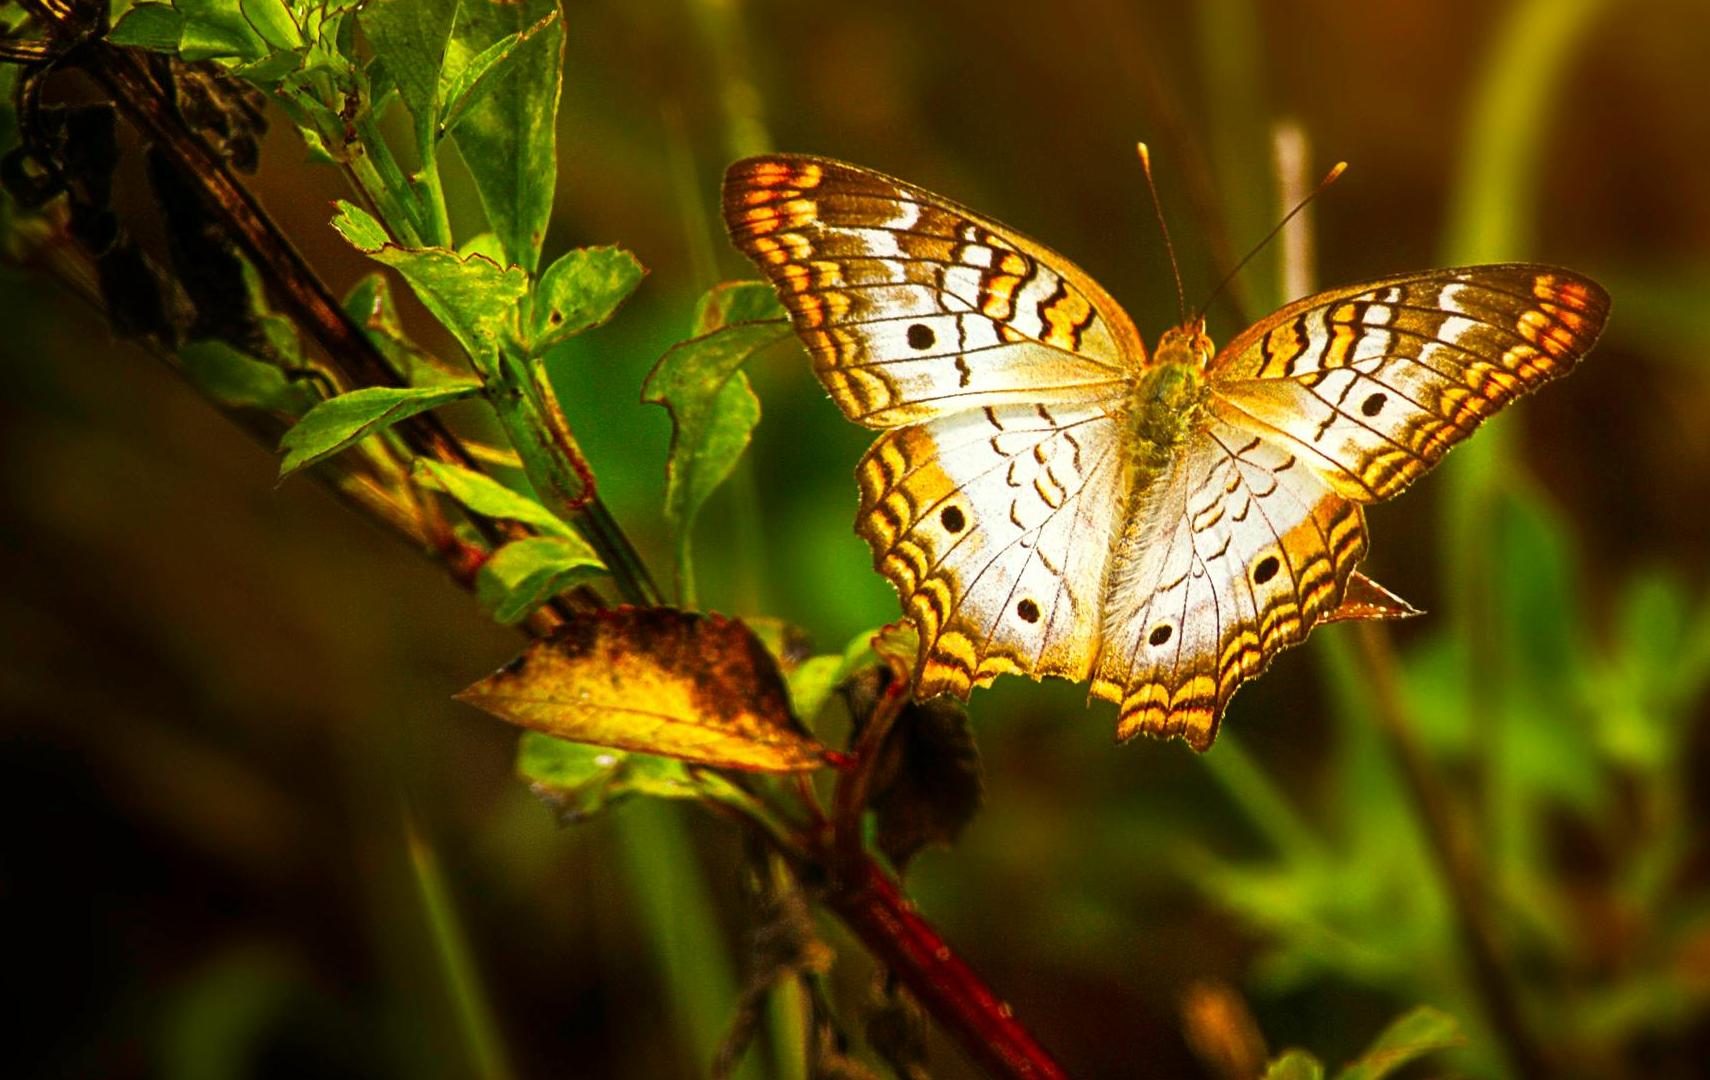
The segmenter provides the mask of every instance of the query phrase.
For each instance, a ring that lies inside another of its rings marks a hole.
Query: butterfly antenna
[[[1178,265],[1170,236],[1154,181],[1150,164],[1149,150],[1145,142],[1138,142],[1137,148],[1145,177],[1164,240],[1174,278],[1178,301],[1178,313],[1182,319],[1182,325],[1186,325],[1185,297]]]
[[[1276,237],[1289,222],[1341,175],[1347,169],[1347,162],[1341,161],[1335,164],[1313,191],[1299,201],[1278,223],[1225,277],[1212,292],[1195,316],[1195,323],[1202,319],[1211,304],[1232,281],[1237,275],[1270,241]]]

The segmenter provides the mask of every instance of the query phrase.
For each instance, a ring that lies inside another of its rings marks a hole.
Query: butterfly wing
[[[1342,497],[1366,503],[1389,498],[1435,464],[1450,448],[1511,400],[1570,370],[1591,348],[1608,317],[1609,297],[1599,285],[1568,270],[1543,265],[1507,264],[1422,272],[1324,293],[1288,305],[1231,342],[1211,363],[1208,409],[1217,418],[1287,444]]]
[[[1141,489],[1113,556],[1092,694],[1120,702],[1119,739],[1142,733],[1164,738],[1181,735],[1196,751],[1210,748],[1225,705],[1241,682],[1260,673],[1278,651],[1303,640],[1314,625],[1338,610],[1367,545],[1362,506],[1334,492],[1287,443],[1257,435],[1245,427],[1212,418],[1183,444],[1168,466]]]
[[[1146,353],[1129,318],[1097,284],[1065,259],[966,208],[882,174],[826,159],[787,155],[744,159],[728,168],[722,207],[731,238],[775,286],[813,360],[816,373],[846,416],[871,427],[897,427],[965,410],[1019,404],[1075,403],[1121,395]]]
[[[857,469],[862,501],[856,528],[871,546],[876,567],[893,582],[922,639],[915,684],[919,698],[947,691],[962,696],[1001,673],[1060,676],[1079,681],[1089,677],[1096,648],[1105,568],[1118,527],[1123,468],[1120,422],[1096,404],[987,406],[884,432]]]
[[[774,284],[832,397],[850,419],[885,430],[858,467],[862,500],[856,527],[872,549],[876,567],[892,581],[921,637],[916,694],[966,693],[1005,671],[1086,679],[1096,650],[1102,587],[1122,497],[1121,409],[1146,354],[1129,318],[1097,284],[1061,256],[962,206],[881,174],[825,159],[774,155],[738,161],[727,172],[722,205],[732,239]]]
[[[1243,681],[1259,673],[1278,651],[1302,640],[1317,623],[1347,617],[1395,617],[1412,611],[1354,571],[1367,548],[1361,504],[1390,497],[1432,466],[1451,447],[1509,401],[1568,370],[1591,348],[1607,317],[1608,297],[1598,285],[1569,271],[1536,265],[1498,265],[1405,275],[1309,297],[1280,310],[1230,343],[1209,365],[1205,419],[1165,472],[1143,490],[1115,553],[1094,693],[1121,702],[1120,734],[1180,735],[1198,750],[1209,747],[1228,699]]]

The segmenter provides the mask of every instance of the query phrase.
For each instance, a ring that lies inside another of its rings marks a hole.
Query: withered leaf
[[[804,771],[825,765],[824,748],[801,730],[790,710],[788,691],[776,665],[757,637],[739,620],[662,608],[626,608],[576,616],[548,639],[536,642],[503,669],[459,693],[457,698],[516,724],[565,739],[726,768],[772,772]]]
[[[930,844],[952,844],[983,805],[984,793],[980,760],[964,708],[949,698],[941,697],[922,702],[910,701],[903,706],[887,736],[874,765],[867,803],[876,816],[875,844],[901,872],[917,853]],[[871,716],[892,676],[886,669],[870,666],[847,681],[842,689],[856,727],[856,738]]]

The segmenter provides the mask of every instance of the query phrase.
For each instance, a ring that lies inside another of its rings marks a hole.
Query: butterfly
[[[1197,317],[1165,332],[1150,356],[1129,316],[1090,276],[1053,251],[957,203],[877,172],[828,159],[777,154],[736,161],[724,177],[723,214],[732,240],[775,287],[824,387],[849,419],[882,432],[860,461],[857,527],[919,634],[914,695],[967,694],[1005,672],[1090,682],[1090,694],[1119,703],[1118,738],[1179,736],[1197,751],[1210,748],[1231,694],[1321,622],[1416,613],[1355,569],[1368,550],[1363,506],[1394,496],[1510,400],[1569,370],[1594,345],[1609,312],[1607,292],[1586,277],[1551,265],[1505,264],[1422,271],[1335,289],[1287,304],[1217,350]]]

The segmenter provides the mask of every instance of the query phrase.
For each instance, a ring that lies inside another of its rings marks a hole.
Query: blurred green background
[[[821,153],[881,169],[980,208],[1074,258],[1127,306],[1150,341],[1174,319],[1175,299],[1132,144],[1150,142],[1191,306],[1280,214],[1272,138],[1288,122],[1310,143],[1313,177],[1340,158],[1352,168],[1313,209],[1321,285],[1462,262],[1536,258],[1588,272],[1614,295],[1609,332],[1581,371],[1514,409],[1396,503],[1372,510],[1369,572],[1431,614],[1396,628],[1408,715],[1472,843],[1528,1023],[1570,1076],[1696,1077],[1710,1056],[1710,854],[1704,822],[1710,661],[1710,188],[1710,4],[1677,0],[1159,2],[866,3],[570,2],[557,217],[547,247],[621,243],[652,275],[613,324],[562,349],[558,383],[608,501],[662,575],[671,562],[660,512],[668,419],[637,396],[650,364],[688,330],[694,298],[717,279],[753,276],[716,227],[718,178],[729,159],[766,148]],[[561,830],[511,773],[515,731],[448,699],[519,647],[433,568],[298,479],[274,489],[275,461],[47,280],[7,272],[0,423],[3,842],[0,905],[15,1028],[9,1076],[697,1077],[728,1018],[745,946],[733,830],[678,807],[630,803],[588,826]],[[1436,1062],[1435,1075],[1509,1075],[1468,971],[1415,811],[1378,729],[1352,631],[1332,626],[1236,697],[1215,751],[1201,760],[1179,743],[1111,746],[1114,712],[1074,687],[1009,679],[973,698],[990,804],[956,850],[922,857],[909,880],[920,905],[1076,1076],[1210,1076],[1183,1031],[1183,1001],[1207,979],[1241,994],[1273,1050],[1300,1044],[1339,1064],[1402,1009],[1428,1002],[1459,1017],[1472,1044]],[[842,420],[789,342],[749,368],[765,413],[744,469],[704,513],[695,553],[705,607],[789,618],[830,651],[897,612],[853,530],[853,468],[870,434]],[[367,268],[325,225],[341,188],[280,123],[264,148],[261,199],[339,289]],[[1276,253],[1266,252],[1211,317],[1219,341],[1282,300]],[[828,925],[851,1018],[868,992],[870,969],[859,948]],[[747,1076],[789,1075],[789,1055],[763,1047]],[[934,1035],[934,1076],[973,1075]]]

